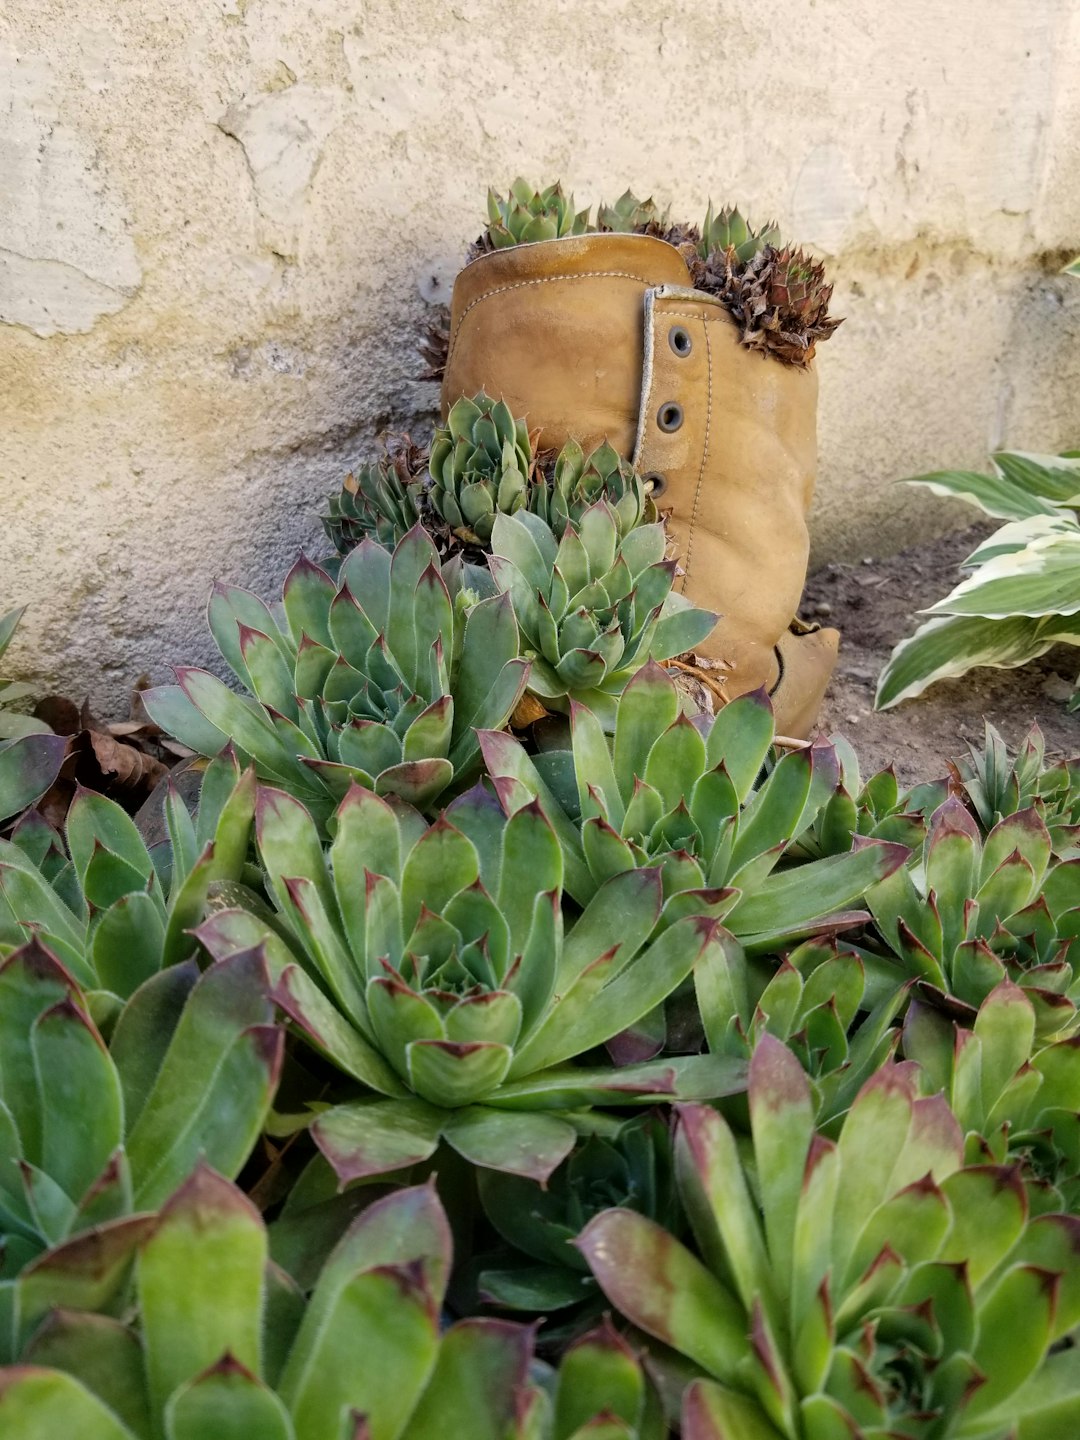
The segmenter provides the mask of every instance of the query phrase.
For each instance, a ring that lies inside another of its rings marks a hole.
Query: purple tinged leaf
[[[654,1222],[627,1209],[612,1209],[597,1215],[574,1242],[585,1258],[608,1299],[637,1326],[677,1350],[720,1379],[732,1380],[747,1356],[747,1315],[728,1290],[676,1239]]]
[[[133,1433],[95,1396],[70,1375],[30,1365],[18,1365],[0,1371],[0,1432],[20,1440],[55,1440],[56,1436],[67,1434],[76,1435],[82,1440],[134,1440]]]
[[[781,1042],[767,1032],[759,1039],[750,1063],[748,1094],[756,1165],[772,1272],[782,1282],[793,1274],[793,1253],[797,1214],[806,1164],[814,1132],[814,1107],[807,1078],[798,1060]]]
[[[158,1414],[174,1391],[229,1353],[256,1374],[260,1370],[263,1274],[267,1259],[267,1235],[259,1213],[239,1189],[202,1163],[162,1208],[151,1232],[143,1242],[137,1268],[137,1287],[146,1352],[147,1377],[152,1406]]]
[[[569,1123],[555,1115],[494,1109],[480,1104],[455,1111],[446,1121],[443,1128],[443,1136],[470,1164],[522,1176],[544,1183],[572,1150],[578,1135]]]
[[[364,1100],[334,1107],[320,1115],[311,1127],[311,1135],[343,1185],[355,1180],[383,1174],[425,1161],[434,1153],[439,1140],[446,1113],[418,1099]]]

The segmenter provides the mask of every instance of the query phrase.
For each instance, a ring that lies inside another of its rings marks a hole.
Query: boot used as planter
[[[483,390],[504,399],[514,413],[525,416],[541,447],[558,447],[572,435],[587,447],[605,439],[653,480],[653,495],[669,515],[683,573],[678,584],[694,602],[723,617],[699,652],[730,664],[726,690],[731,697],[764,685],[771,693],[780,733],[805,736],[812,727],[836,657],[839,634],[794,622],[809,556],[807,522],[815,475],[817,378],[811,365],[795,366],[745,347],[736,321],[720,298],[695,289],[685,250],[649,234],[595,233],[517,244],[482,254],[461,270],[454,287],[448,355],[442,391],[443,416],[457,398]]]

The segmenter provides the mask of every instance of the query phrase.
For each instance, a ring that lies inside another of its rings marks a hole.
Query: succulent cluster
[[[389,551],[368,538],[344,559],[338,581],[300,561],[273,610],[235,588],[214,591],[209,623],[245,694],[199,671],[149,698],[155,714],[206,753],[197,800],[173,784],[137,823],[102,796],[78,794],[62,835],[30,810],[0,844],[0,1434],[52,1435],[62,1425],[99,1440],[210,1440],[230,1434],[288,1440],[431,1440],[447,1427],[494,1440],[855,1440],[1065,1440],[1080,1426],[1080,1383],[1067,1337],[1080,1320],[1080,1126],[1074,768],[1047,766],[1036,735],[1012,758],[995,737],[950,780],[902,793],[888,770],[863,783],[850,746],[826,741],[781,755],[763,693],[694,717],[655,658],[704,622],[667,601],[671,575],[633,476],[609,454],[567,449],[551,471],[544,509],[494,513],[489,597],[445,582],[432,539],[415,526]],[[541,743],[504,729],[532,666],[570,713]],[[610,619],[588,642],[613,647],[603,677],[577,670],[581,612]]]
[[[755,242],[755,236],[740,246],[713,250],[696,269],[695,285],[721,299],[739,327],[742,344],[793,365],[804,368],[813,357],[817,343],[828,338],[841,322],[827,314],[833,286],[826,283],[823,265],[812,260],[804,251],[767,243],[753,250],[745,261],[739,254]]]
[[[677,247],[686,259],[695,287],[720,298],[738,325],[743,345],[801,368],[812,361],[817,343],[826,340],[841,322],[828,314],[833,285],[826,283],[823,266],[798,248],[783,243],[775,221],[754,229],[735,206],[714,210],[711,200],[702,226],[671,222],[652,199],[641,200],[629,189],[612,205],[600,203],[595,227],[590,222],[590,209],[574,213],[572,198],[565,197],[559,183],[540,192],[519,177],[505,202],[489,191],[489,226],[470,249],[468,260],[502,247],[593,232],[650,234]]]
[[[943,1097],[918,1098],[912,1066],[885,1064],[859,1092],[834,1142],[815,1132],[812,1091],[800,1065],[778,1040],[764,1036],[753,1057],[749,1083],[750,1144],[743,1144],[715,1108],[684,1106],[676,1139],[677,1169],[684,1206],[697,1241],[697,1256],[643,1214],[612,1208],[589,1223],[578,1243],[608,1299],[636,1325],[688,1361],[694,1375],[684,1399],[683,1436],[799,1440],[809,1437],[877,1436],[1040,1440],[1070,1434],[1080,1412],[1074,1351],[1054,1348],[1080,1320],[1080,1275],[1075,1262],[1080,1222],[1064,1214],[1030,1215],[1023,1187],[1008,1167],[964,1164],[962,1135]]]
[[[510,601],[497,595],[481,601],[465,590],[451,598],[432,538],[417,524],[391,552],[367,538],[342,563],[336,584],[324,570],[301,557],[287,577],[278,616],[250,591],[217,585],[209,605],[209,624],[222,655],[247,693],[238,694],[205,670],[178,670],[179,685],[147,692],[146,706],[157,722],[201,754],[216,755],[229,745],[267,782],[288,785],[324,822],[354,781],[419,805],[430,805],[451,786],[468,783],[480,763],[475,727],[504,725],[524,692],[529,664],[519,657],[518,633]]]
[[[323,517],[324,528],[338,555],[345,556],[365,538],[370,537],[391,550],[421,518],[421,492],[416,482],[427,467],[426,452],[414,445],[407,436],[388,444],[384,458],[361,466],[346,476],[340,491],[330,496],[328,514]]]
[[[60,830],[30,808],[0,835],[0,1435],[33,1440],[579,1440],[1074,1440],[1080,1413],[1080,766],[1048,762],[1037,730],[1011,755],[996,732],[945,778],[903,791],[888,768],[865,780],[846,741],[780,742],[764,691],[698,714],[663,665],[703,640],[716,619],[682,599],[647,484],[609,445],[542,455],[508,406],[483,394],[457,402],[426,453],[404,441],[350,479],[326,523],[341,558],[330,572],[301,557],[273,606],[237,586],[215,586],[208,621],[232,682],[190,667],[145,699],[150,715],[195,754],[134,819],[105,797],[79,790]],[[598,214],[601,229],[664,234],[745,306],[746,342],[799,364],[831,326],[820,271],[727,208],[679,234],[655,205],[628,192]],[[589,219],[556,187],[540,193],[518,181],[507,202],[492,198],[489,247],[582,233]],[[0,820],[43,795],[64,751],[22,718],[0,740]],[[0,621],[0,654],[18,616]]]
[[[489,189],[487,203],[488,225],[474,245],[470,257],[506,247],[586,233],[589,229],[590,210],[575,211],[573,196],[565,194],[559,181],[541,190],[520,177],[513,184],[506,199]]]
[[[593,504],[605,499],[614,511],[621,535],[641,524],[655,522],[657,516],[646,481],[606,441],[586,455],[575,439],[568,440],[560,451],[535,453],[525,421],[514,417],[506,404],[481,392],[472,398],[462,397],[450,409],[446,424],[435,429],[429,456],[406,440],[388,452],[386,458],[347,476],[340,495],[332,497],[324,525],[338,552],[345,556],[367,537],[392,550],[420,520],[429,532],[442,559],[482,563],[490,548],[495,516],[528,508],[545,520],[557,538]]]

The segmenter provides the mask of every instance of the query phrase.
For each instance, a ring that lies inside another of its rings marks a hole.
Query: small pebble
[[[850,714],[846,716],[846,722],[852,725],[856,725],[860,723],[860,716],[857,714]]]
[[[874,561],[873,557],[864,557],[862,561],[863,566],[869,567],[873,565]]]
[[[814,614],[823,618],[831,616],[832,608],[828,602],[821,601],[816,603],[813,608]]]

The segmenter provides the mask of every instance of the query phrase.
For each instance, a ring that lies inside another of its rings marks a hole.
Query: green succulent
[[[496,513],[511,514],[525,505],[535,462],[525,420],[516,420],[504,402],[493,400],[482,391],[471,400],[463,397],[450,408],[445,427],[436,427],[428,466],[432,482],[428,495],[430,505],[459,540],[482,546],[489,544]]]
[[[744,264],[767,246],[777,247],[780,242],[779,228],[775,222],[769,222],[758,230],[752,229],[736,207],[724,207],[715,213],[710,200],[699,243],[699,255],[706,260],[711,254],[733,251],[736,260]]]
[[[836,788],[840,767],[834,747],[823,741],[785,755],[762,780],[774,736],[772,710],[762,691],[740,698],[723,707],[705,736],[696,722],[681,714],[678,690],[662,667],[651,663],[637,672],[619,699],[613,739],[609,742],[596,716],[582,704],[571,707],[572,751],[531,757],[513,736],[491,732],[479,736],[487,766],[506,809],[536,800],[559,836],[565,857],[567,890],[583,904],[609,879],[642,866],[661,868],[665,895],[708,890],[714,899],[709,911],[751,951],[774,951],[784,943],[818,931],[833,931],[869,917],[845,912],[873,884],[900,866],[909,854],[903,846],[870,840],[860,841],[847,853],[781,868],[787,850],[818,817]]]
[[[586,1135],[543,1185],[531,1179],[488,1169],[477,1172],[479,1199],[489,1221],[510,1250],[478,1257],[477,1288],[482,1299],[503,1309],[548,1314],[570,1311],[578,1328],[593,1321],[603,1308],[595,1282],[574,1242],[591,1217],[615,1205],[630,1208],[675,1228],[678,1221],[669,1124],[659,1112],[652,1112],[623,1121],[595,1116],[596,1130]]]
[[[578,523],[568,523],[559,539],[548,523],[527,510],[495,518],[489,567],[498,590],[510,596],[521,632],[524,652],[531,662],[528,688],[547,705],[566,708],[571,697],[593,707],[610,727],[614,722],[615,700],[631,677],[650,659],[663,660],[691,650],[709,635],[718,617],[696,607],[672,589],[676,563],[665,559],[665,537],[662,523],[640,525],[621,536],[616,512],[605,498],[583,510]]]
[[[608,1326],[585,1337],[567,1353],[557,1373],[533,1362],[531,1329],[499,1321],[473,1318],[441,1330],[440,1313],[452,1260],[449,1225],[432,1187],[399,1190],[375,1202],[356,1219],[326,1261],[308,1298],[272,1263],[263,1220],[241,1192],[204,1165],[159,1210],[102,1229],[97,1242],[104,1270],[88,1288],[80,1242],[57,1248],[19,1282],[18,1364],[0,1371],[0,1433],[29,1440],[70,1433],[82,1440],[436,1440],[449,1432],[476,1440],[664,1440],[657,1404],[636,1357]]]
[[[487,202],[488,226],[482,238],[483,248],[489,250],[583,234],[589,231],[590,208],[575,213],[573,197],[565,195],[559,182],[537,191],[530,183],[519,177],[511,187],[508,197],[504,199],[489,189]]]
[[[903,1043],[905,1057],[919,1063],[926,1093],[944,1093],[965,1134],[968,1162],[1022,1163],[1033,1209],[1076,1212],[1080,1201],[1080,1067],[1077,1063],[1077,1037],[1041,1045],[1037,1042],[1035,1009],[1025,992],[1006,978],[983,1001],[970,1028],[962,1026],[940,1007],[915,998],[909,1006],[904,1020]]]
[[[479,603],[464,589],[451,599],[431,537],[417,525],[391,554],[369,538],[342,562],[338,583],[302,556],[285,580],[281,615],[246,590],[217,585],[209,603],[209,623],[220,651],[247,692],[239,695],[203,669],[178,669],[179,685],[146,692],[146,709],[161,727],[201,754],[216,755],[228,744],[269,783],[287,786],[324,823],[353,782],[424,805],[435,803],[451,786],[464,784],[480,767],[474,727],[504,725],[524,691],[529,666],[518,655],[518,634],[510,601],[496,595]]]
[[[925,838],[929,815],[947,798],[950,783],[945,779],[923,783],[902,791],[891,765],[862,782],[857,754],[843,737],[831,737],[840,765],[840,778],[835,791],[813,823],[792,848],[793,854],[810,858],[843,853],[851,849],[859,835],[904,844],[913,848],[920,846]]]
[[[1043,1041],[1075,1032],[1080,996],[1080,859],[1053,864],[1050,835],[1036,809],[1019,810],[999,821],[983,839],[972,816],[959,799],[951,796],[934,812],[918,865],[897,870],[867,891],[866,902],[891,953],[892,966],[936,995],[949,997],[969,1019],[1006,977],[1023,989],[1035,1010],[1037,1036]],[[867,952],[869,964],[882,964]]]
[[[1080,859],[1080,756],[1046,765],[1045,740],[1038,723],[1033,724],[1013,758],[999,732],[987,722],[983,749],[970,748],[970,758],[957,767],[959,776],[982,827],[988,831],[1003,817],[1032,807],[1041,816],[1050,833],[1054,854],[1060,859]]]
[[[577,441],[570,439],[556,456],[550,479],[542,475],[529,491],[528,508],[543,519],[560,540],[570,524],[579,526],[585,510],[602,500],[609,505],[614,515],[621,539],[638,526],[657,522],[657,513],[645,483],[630,463],[625,461],[606,441],[586,456]]]
[[[799,1062],[776,1038],[763,1036],[754,1054],[749,1081],[750,1144],[744,1147],[715,1108],[682,1106],[675,1140],[678,1181],[701,1259],[649,1218],[620,1208],[594,1218],[578,1242],[605,1294],[635,1325],[687,1359],[697,1374],[683,1395],[683,1440],[887,1440],[1068,1440],[1080,1426],[1080,1352],[1057,1344],[1080,1320],[1079,1220],[1059,1213],[1029,1218],[1024,1188],[1013,1168],[963,1165],[963,1137],[943,1098],[918,1099],[914,1066],[885,1064],[861,1090],[834,1142],[815,1133],[812,1090]]]
[[[118,1013],[121,1002],[164,968],[191,958],[198,948],[190,932],[204,917],[216,891],[245,879],[255,803],[255,773],[241,774],[233,754],[227,753],[208,765],[202,783],[197,817],[193,820],[175,785],[170,780],[163,806],[168,842],[149,849],[134,821],[113,800],[80,789],[68,810],[65,844],[37,812],[30,812],[14,830],[11,841],[0,841],[0,957],[35,936],[51,949],[85,992],[94,1015],[105,1024]]]
[[[663,229],[666,225],[667,213],[660,211],[652,198],[641,200],[628,188],[612,206],[601,202],[598,208],[598,229],[603,232],[629,233],[642,232],[652,227]]]
[[[56,780],[67,751],[68,739],[51,734],[48,726],[32,717],[7,707],[13,703],[23,701],[33,693],[33,687],[23,682],[0,679],[0,823],[20,813],[36,802]],[[0,617],[0,659],[8,648],[23,612],[19,608]]]
[[[423,454],[406,441],[403,446],[379,460],[362,466],[347,475],[340,490],[329,498],[329,513],[323,517],[324,529],[339,555],[345,556],[364,539],[370,537],[386,548],[393,549],[420,519],[418,473]]]
[[[354,786],[335,814],[333,843],[324,855],[315,823],[300,802],[279,790],[261,790],[256,823],[259,852],[277,912],[276,922],[238,908],[216,913],[197,933],[215,958],[263,945],[276,982],[275,997],[303,1035],[370,1093],[310,1117],[312,1135],[343,1183],[427,1161],[443,1139],[472,1163],[545,1178],[571,1151],[577,1132],[565,1114],[597,1104],[638,1104],[704,1087],[710,1095],[738,1088],[743,1066],[708,1056],[614,1070],[572,1063],[632,1026],[709,957],[716,942],[705,896],[678,897],[659,938],[651,938],[664,909],[659,870],[641,870],[612,880],[570,925],[561,909],[563,862],[558,840],[536,806],[525,806],[509,821],[480,787],[460,798],[430,828],[415,812]]]
[[[87,1253],[94,1248],[90,1236],[134,1213],[160,1204],[202,1155],[231,1176],[238,1173],[258,1139],[273,1096],[282,1059],[283,1034],[275,1024],[266,968],[256,954],[239,955],[201,975],[193,961],[172,967],[141,986],[114,1021],[109,1047],[90,1015],[87,998],[58,959],[34,939],[0,962],[0,1356],[8,1355],[17,1277],[49,1248],[82,1235]],[[31,1286],[47,1283],[48,1262],[36,1265]]]
[[[907,1001],[907,986],[888,987],[878,999],[869,985],[863,961],[853,950],[842,950],[835,940],[806,940],[777,964],[753,959],[729,933],[721,938],[722,963],[699,971],[696,977],[697,1003],[710,1053],[749,1061],[764,1033],[779,1039],[796,1055],[812,1083],[817,1124],[830,1135],[872,1073],[893,1057],[901,1035],[892,1025]]]

